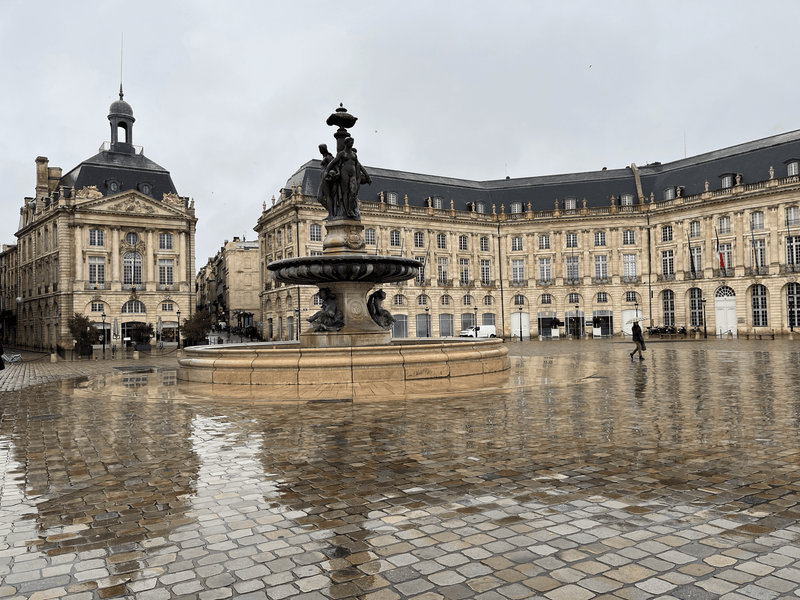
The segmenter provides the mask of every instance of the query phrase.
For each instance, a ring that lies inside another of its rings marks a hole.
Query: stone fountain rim
[[[423,266],[422,261],[412,258],[382,255],[364,254],[343,254],[339,255],[329,255],[315,256],[293,257],[281,259],[268,263],[267,268],[271,271],[275,271],[292,266],[319,264],[354,264],[377,263],[401,265],[418,268]]]

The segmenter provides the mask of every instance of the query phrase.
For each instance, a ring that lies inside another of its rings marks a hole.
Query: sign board
[[[123,341],[129,341],[132,339],[129,337],[125,337],[124,336]]]

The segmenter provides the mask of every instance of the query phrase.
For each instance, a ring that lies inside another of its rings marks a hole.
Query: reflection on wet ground
[[[649,343],[644,363],[629,361],[627,344],[600,342],[511,344],[512,371],[490,379],[301,389],[183,384],[171,369],[124,369],[110,376],[60,382],[3,394],[0,430],[0,597],[29,598],[373,598],[653,598],[795,598],[800,587],[800,352],[789,342]]]

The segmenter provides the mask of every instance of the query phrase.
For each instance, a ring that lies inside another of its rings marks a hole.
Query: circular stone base
[[[301,348],[298,344],[276,343],[188,347],[179,361],[178,378],[183,381],[222,384],[257,385],[269,384],[306,385],[384,382],[435,379],[492,373],[510,369],[508,350],[501,339],[479,340],[465,338],[442,341],[426,339],[418,341],[406,339],[384,346],[338,348]]]

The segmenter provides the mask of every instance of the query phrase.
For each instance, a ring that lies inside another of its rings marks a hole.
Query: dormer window
[[[511,213],[521,213],[522,211],[522,203],[520,202],[514,202],[512,203],[511,204]]]
[[[438,209],[442,209],[443,205],[443,199],[440,197],[433,197],[432,200],[432,204],[433,208]]]
[[[484,213],[485,211],[485,206],[484,202],[480,201],[475,204],[475,211],[478,213]]]
[[[622,194],[620,198],[621,200],[620,202],[622,206],[628,206],[633,205],[634,196],[632,195],[634,194]]]
[[[725,174],[720,177],[721,185],[721,189],[727,189],[733,187],[733,174]]]
[[[121,182],[115,179],[110,179],[106,181],[106,185],[110,193],[118,193],[121,188]]]
[[[787,168],[787,176],[791,177],[792,176],[797,176],[800,172],[800,160],[796,159],[791,159],[786,162]]]
[[[138,184],[138,188],[142,193],[146,195],[150,195],[152,191],[152,185],[148,182],[142,182]]]
[[[675,198],[675,187],[669,187],[664,189],[664,200],[671,200]]]
[[[393,205],[397,205],[398,201],[398,197],[396,192],[390,191],[386,193],[387,203]]]
[[[565,210],[572,210],[576,209],[576,198],[565,198],[564,202],[564,206]]]

